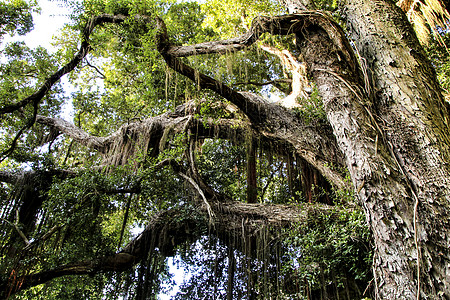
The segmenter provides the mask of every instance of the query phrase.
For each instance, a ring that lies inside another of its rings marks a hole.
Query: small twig
[[[86,57],[85,59],[87,66],[91,67],[92,68],[98,73],[99,73],[102,79],[104,79],[107,77],[97,68],[99,67],[95,67],[97,66],[91,64]]]
[[[363,296],[364,296],[372,284],[372,283],[374,280],[374,278],[372,278],[367,285],[367,286],[364,291],[362,295]]]

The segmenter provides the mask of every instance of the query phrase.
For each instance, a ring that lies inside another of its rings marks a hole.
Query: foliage
[[[33,28],[32,12],[38,11],[36,7],[38,3],[34,0],[30,1],[20,0],[8,0],[0,2],[0,15],[2,16],[0,19],[0,42],[3,35],[8,34],[12,36],[15,34],[24,35],[32,30]]]
[[[302,100],[301,107],[293,109],[297,115],[308,123],[313,122],[326,122],[326,114],[324,109],[322,100],[319,95],[317,88],[314,88],[313,91],[308,99]]]
[[[438,78],[442,88],[444,89],[446,97],[447,99],[450,89],[450,58],[449,54],[450,38],[450,34],[446,31],[442,31],[440,37],[442,42],[434,40],[430,42],[429,46],[425,48],[430,59],[435,68]]]
[[[279,5],[277,1],[259,0],[255,1],[245,0],[234,1],[230,0],[221,1],[213,0],[208,0],[202,6],[202,10],[208,15],[203,25],[212,28],[217,34],[223,38],[229,38],[245,32],[251,25],[251,23],[256,17],[264,15],[264,16],[281,14],[283,10]]]
[[[245,157],[245,153],[241,147],[233,145],[227,141],[215,140],[206,140],[202,146],[202,154],[199,158],[198,163],[202,176],[207,179],[208,184],[217,191],[221,191],[233,199],[245,199],[245,194],[246,188],[244,167]]]
[[[30,289],[19,295],[14,296],[14,299],[37,299],[41,300],[52,299],[92,299],[90,300],[99,299],[97,300],[104,299],[103,289],[106,285],[108,278],[103,274],[98,274],[91,276],[76,276],[68,278],[61,278],[55,279],[54,285],[46,286],[40,286]]]
[[[307,223],[301,224],[289,230],[285,242],[291,250],[289,255],[292,267],[296,269],[296,279],[302,290],[318,291],[332,289],[343,292],[344,289],[354,289],[354,285],[366,288],[362,284],[369,282],[372,276],[371,270],[372,252],[369,245],[370,237],[370,231],[365,221],[365,217],[362,211],[358,209],[352,210],[340,210],[339,213],[323,215],[312,215]],[[362,290],[354,291],[360,298]],[[288,268],[286,272],[292,272]]]
[[[36,49],[31,49],[22,42],[15,42],[5,46],[1,53],[5,59],[0,65],[0,75],[3,79],[0,83],[0,103],[1,107],[17,102],[32,93],[57,69],[58,61],[49,54],[46,49],[39,47]],[[11,114],[9,118],[1,118],[0,123],[3,133],[0,139],[0,154],[8,149],[19,130],[28,124],[35,114],[35,109],[31,106],[26,106],[24,110],[19,113]],[[46,134],[44,128],[33,128],[19,143],[13,155],[14,158],[20,162],[29,160],[33,161],[36,148],[40,146]],[[56,85],[54,89],[45,96],[40,108],[40,114],[45,115],[54,115],[59,113],[63,102],[66,98],[62,94],[62,89],[61,85]]]

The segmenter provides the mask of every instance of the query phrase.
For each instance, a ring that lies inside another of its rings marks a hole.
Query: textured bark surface
[[[375,263],[377,277],[381,279],[378,283],[381,297],[395,299],[409,296],[401,293],[403,287],[409,284],[412,277],[416,286],[420,284],[421,298],[450,298],[450,265],[450,218],[449,214],[450,198],[449,147],[450,143],[449,112],[448,105],[443,98],[433,70],[404,14],[391,1],[352,1],[346,5],[349,30],[362,57],[367,61],[368,71],[371,77],[374,108],[380,125],[406,178],[411,195],[405,198],[397,197],[392,207],[388,207],[376,198],[368,201],[367,212],[374,230],[379,248],[384,245],[385,249],[377,255]],[[402,272],[402,268],[396,264],[401,258],[410,260],[414,267],[410,268],[408,278],[396,279],[394,274]],[[420,267],[420,282],[417,280],[417,262],[413,263],[419,253]],[[399,240],[404,247],[397,248],[391,240]],[[412,240],[416,237],[418,245]]]
[[[357,0],[341,3],[351,40],[355,43],[360,60],[361,70],[359,74],[345,65],[336,50],[335,39],[323,31],[311,27],[299,36],[301,50],[319,87],[327,112],[328,118],[342,151],[346,156],[353,182],[374,235],[375,248],[374,271],[378,299],[450,298],[449,281],[450,276],[449,257],[450,252],[449,193],[449,146],[448,105],[444,101],[433,70],[403,12],[390,1]],[[285,4],[295,10],[313,7],[310,1],[287,0]]]
[[[355,187],[361,201],[368,212],[372,213],[373,209],[368,205],[373,201],[387,207],[395,205],[396,198],[403,198],[410,199],[411,195],[394,159],[383,142],[381,134],[376,130],[377,126],[372,117],[368,107],[364,103],[367,99],[364,94],[356,92],[355,88],[362,86],[357,77],[353,78],[344,75],[349,73],[337,55],[330,54],[333,44],[327,35],[322,31],[312,28],[302,39],[300,46],[305,57],[313,58],[307,60],[311,67],[312,73],[319,86],[319,90],[322,95],[328,119],[332,125],[342,151],[346,154],[347,164]],[[395,246],[399,252],[406,250],[400,232],[393,232],[396,236],[382,236],[383,230],[378,230],[379,222],[390,223],[389,219],[382,215],[376,215],[370,220],[375,237],[390,240],[389,250]],[[405,276],[402,280],[412,281],[410,265],[411,261],[401,259],[396,262],[396,269],[405,270]],[[398,290],[398,292],[409,297],[413,297],[414,291],[408,290],[404,291]],[[376,253],[388,251],[388,249],[376,243]],[[411,214],[408,219],[409,227],[414,228],[409,220],[414,219]],[[412,287],[409,283],[403,287],[407,289]],[[407,205],[415,205],[412,200]],[[409,235],[410,240],[414,241],[413,236]],[[391,268],[387,272],[396,271]]]

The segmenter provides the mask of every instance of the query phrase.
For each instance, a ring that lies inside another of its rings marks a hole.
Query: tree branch
[[[101,16],[92,17],[86,25],[83,31],[83,40],[80,48],[77,54],[73,57],[71,61],[57,71],[46,80],[38,91],[18,102],[4,106],[5,107],[0,108],[0,116],[4,114],[16,111],[31,103],[33,106],[33,115],[26,123],[16,134],[11,144],[7,150],[0,154],[0,161],[3,161],[15,148],[20,138],[26,130],[30,129],[36,123],[36,118],[39,108],[39,104],[44,97],[50,90],[52,87],[61,77],[75,69],[75,68],[88,53],[90,49],[89,38],[95,27],[104,23],[118,23],[124,21],[124,16],[99,15]]]
[[[35,118],[37,122],[55,129],[69,136],[74,140],[79,143],[88,147],[95,149],[100,152],[104,152],[106,138],[102,137],[96,137],[89,134],[73,124],[60,118],[53,118],[39,115]]]
[[[18,181],[21,176],[21,174],[17,174],[11,171],[0,171],[0,182],[14,184]]]
[[[13,112],[25,106],[30,103],[37,105],[53,86],[61,77],[75,69],[75,68],[88,53],[90,49],[89,39],[95,27],[104,23],[120,23],[127,17],[122,15],[116,16],[109,15],[103,14],[105,15],[96,16],[91,18],[86,25],[83,31],[83,40],[79,50],[72,60],[65,65],[47,79],[43,84],[40,89],[31,95],[20,101],[0,108],[0,115]]]
[[[290,84],[292,83],[292,79],[284,78],[282,79],[276,79],[264,82],[246,81],[248,82],[238,82],[233,85],[250,85],[263,86],[273,84],[286,83]]]
[[[352,54],[352,50],[344,33],[336,22],[329,16],[323,12],[314,10],[310,11],[303,11],[293,14],[270,17],[259,17],[254,20],[249,31],[239,37],[226,40],[209,42],[186,46],[173,46],[166,43],[165,50],[166,54],[173,57],[184,57],[205,54],[210,54],[214,53],[221,54],[228,52],[235,52],[243,49],[251,45],[258,40],[263,33],[268,33],[278,35],[286,35],[297,32],[301,32],[301,29],[307,25],[317,25],[323,28],[341,52],[345,57],[349,63],[352,63],[352,67],[355,71],[358,67],[356,59]]]
[[[5,280],[0,283],[0,291],[6,291],[7,295],[11,295],[25,289],[45,283],[55,278],[72,275],[95,274],[101,272],[115,271],[120,272],[128,270],[147,256],[148,252],[157,247],[162,255],[167,256],[173,255],[174,248],[187,241],[199,238],[203,233],[202,227],[206,224],[200,224],[198,217],[188,214],[181,209],[174,209],[161,212],[151,219],[149,224],[142,233],[129,243],[118,253],[108,256],[67,264],[50,270],[28,275],[19,276],[14,280]],[[214,226],[217,235],[221,237],[221,233],[234,234],[242,239],[241,233],[244,226],[247,233],[251,236],[260,230],[262,226],[284,227],[294,223],[305,222],[312,216],[319,214],[333,215],[338,213],[336,208],[320,205],[313,205],[305,204],[300,207],[281,205],[269,205],[232,202],[220,203],[214,202],[211,208],[216,216]]]
[[[100,71],[99,68],[94,65],[91,64],[87,59],[86,57],[85,62],[86,60],[86,65],[92,68],[99,74],[101,79],[105,79],[106,77],[103,72]]]
[[[177,53],[173,52],[169,42],[164,22],[159,17],[135,16],[137,20],[146,23],[156,20],[156,40],[158,49],[170,67],[194,81],[201,87],[211,89],[230,101],[247,114],[255,127],[264,136],[292,145],[301,156],[309,163],[318,169],[322,174],[339,187],[347,187],[342,176],[328,166],[335,165],[343,166],[342,156],[337,147],[336,142],[332,137],[330,128],[321,124],[319,131],[312,125],[297,118],[293,113],[268,103],[260,97],[249,93],[237,92],[221,82],[198,72],[198,71],[176,59]],[[320,24],[335,41],[336,46],[341,49],[341,55],[350,57],[349,62],[353,57],[349,52],[351,48],[346,41],[345,37],[331,18],[319,12],[303,12],[305,13],[269,18],[259,18],[255,20],[251,30],[245,35],[231,41],[218,41],[224,45],[234,45],[239,42],[244,47],[256,41],[263,32],[269,32],[275,34],[288,34],[299,30],[306,24]],[[102,153],[120,152],[127,141],[124,139],[130,132],[134,133],[134,139],[146,134],[160,132],[169,125],[173,128],[181,128],[185,118],[170,119],[168,113],[164,115],[149,119],[141,124],[135,123],[123,126],[120,130],[106,138],[94,138],[74,129],[63,122],[57,122],[53,119],[39,117],[40,122],[58,127],[61,131],[73,137],[83,144],[94,147]],[[113,23],[119,23],[125,21],[128,16],[120,15],[115,16],[103,15],[92,19],[86,26],[84,33],[85,40],[87,40],[95,25],[108,22]],[[133,154],[135,148],[131,147],[129,153],[122,153],[109,162],[115,164],[121,164]],[[143,147],[150,147],[148,143]],[[234,47],[234,52],[239,48]],[[179,52],[183,48],[177,48]]]
[[[54,127],[63,133],[71,137],[80,144],[96,150],[105,155],[105,165],[119,165],[125,163],[133,154],[137,147],[141,146],[148,149],[157,149],[165,132],[170,131],[174,134],[178,132],[185,132],[189,128],[198,139],[209,138],[217,138],[230,139],[234,141],[245,141],[249,128],[249,124],[242,120],[226,119],[213,120],[209,119],[192,119],[186,129],[187,120],[199,110],[201,104],[191,101],[178,107],[173,111],[138,122],[123,125],[119,130],[106,137],[96,137],[92,136],[70,123],[61,119],[38,116],[37,121],[44,125]],[[260,108],[266,111],[268,116],[265,122],[254,126],[256,130],[251,133],[261,141],[263,147],[273,147],[277,144],[285,148],[292,147],[300,156],[317,169],[328,179],[338,187],[343,188],[349,187],[344,181],[343,175],[336,171],[336,167],[343,167],[342,154],[337,150],[337,146],[332,134],[330,127],[322,123],[304,121],[295,116],[291,111],[279,106],[267,103]],[[260,103],[260,98],[251,94],[242,93],[251,103]],[[217,109],[233,109],[219,105]]]

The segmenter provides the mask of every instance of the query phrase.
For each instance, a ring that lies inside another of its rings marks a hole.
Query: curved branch
[[[255,19],[250,30],[245,34],[237,38],[227,40],[204,43],[190,46],[174,46],[170,44],[169,39],[164,21],[160,18],[156,16],[157,30],[156,38],[157,44],[157,48],[165,60],[168,65],[179,73],[189,78],[196,83],[202,88],[206,88],[214,91],[234,104],[247,114],[252,121],[259,122],[264,122],[265,115],[260,108],[260,104],[251,102],[240,93],[234,90],[223,83],[201,73],[177,59],[177,57],[191,56],[193,55],[215,53],[234,52],[245,48],[256,42],[263,33],[268,33],[280,35],[285,35],[293,33],[301,33],[302,28],[312,25],[320,26],[328,35],[338,49],[336,49],[348,63],[351,71],[359,72],[358,64],[351,47],[343,31],[337,23],[330,16],[318,11],[306,11],[301,13],[272,17],[260,17]]]
[[[184,57],[205,54],[213,54],[211,53],[222,54],[228,52],[235,52],[243,49],[251,45],[257,41],[263,33],[268,33],[278,35],[286,35],[297,32],[301,32],[301,29],[307,25],[312,24],[318,25],[324,29],[339,49],[349,62],[353,62],[354,69],[357,69],[357,63],[351,52],[351,48],[345,36],[345,33],[341,30],[339,25],[329,16],[323,12],[314,11],[304,11],[294,14],[271,17],[261,17],[255,18],[249,31],[238,37],[226,40],[209,42],[186,46],[175,46],[167,44],[165,51],[167,55],[174,57]]]
[[[49,92],[52,87],[61,77],[75,69],[75,68],[88,53],[90,49],[89,38],[95,27],[104,23],[117,23],[122,22],[126,17],[121,15],[120,16],[100,15],[101,16],[92,17],[86,25],[83,31],[83,40],[77,54],[73,57],[71,61],[61,68],[47,79],[43,84],[40,89],[31,95],[20,101],[0,108],[0,116],[4,114],[16,111],[31,103],[33,104],[33,115],[17,133],[11,144],[7,150],[0,154],[0,161],[4,160],[15,148],[20,138],[26,130],[30,129],[36,123],[36,117],[38,112],[39,104],[46,94]]]
[[[96,16],[91,18],[86,25],[83,31],[83,40],[79,50],[72,60],[65,65],[49,77],[43,84],[40,89],[31,95],[20,101],[0,108],[0,114],[10,113],[19,109],[30,103],[37,105],[53,86],[61,77],[75,69],[75,68],[88,53],[90,49],[89,39],[95,27],[104,23],[121,23],[126,17],[121,15],[117,16],[108,15],[104,15]]]

